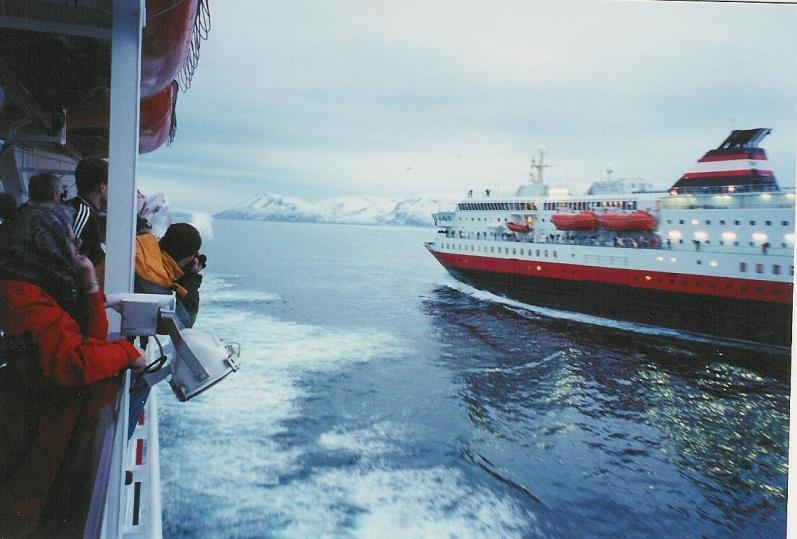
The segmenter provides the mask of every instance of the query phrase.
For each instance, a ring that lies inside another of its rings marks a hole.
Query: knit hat
[[[21,280],[29,281],[43,289],[57,301],[75,320],[82,321],[79,315],[78,296],[76,288],[78,277],[74,263],[70,243],[71,217],[64,206],[51,207],[31,205],[18,210],[6,225],[8,242],[0,256],[0,279]]]
[[[176,261],[178,261],[186,257],[197,254],[201,246],[201,238],[198,230],[190,224],[184,223],[175,223],[170,226],[159,242],[160,248],[167,253]]]

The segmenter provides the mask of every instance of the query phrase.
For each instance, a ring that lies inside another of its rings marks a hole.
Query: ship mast
[[[543,185],[544,181],[543,174],[544,169],[553,165],[544,163],[544,158],[547,153],[544,146],[539,146],[538,151],[539,159],[533,157],[530,164],[529,179],[530,183]]]

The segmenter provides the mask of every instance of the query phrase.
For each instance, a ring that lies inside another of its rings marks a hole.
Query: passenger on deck
[[[140,371],[147,364],[143,351],[124,340],[106,340],[108,328],[103,296],[97,284],[94,268],[88,259],[78,253],[71,230],[71,218],[67,208],[31,205],[17,211],[8,222],[8,245],[0,260],[0,327],[9,335],[28,336],[35,350],[21,358],[6,358],[7,365],[0,370],[0,537],[27,535],[40,525],[40,517],[68,536],[68,524],[50,504],[54,490],[72,492],[58,503],[67,503],[88,496],[81,456],[92,447],[82,445],[76,432],[84,432],[88,407],[87,395],[94,394],[94,383],[111,377],[128,366]]]
[[[184,326],[189,328],[193,326],[199,307],[199,289],[203,278],[199,272],[205,267],[206,257],[200,254],[201,238],[199,231],[188,223],[175,223],[170,226],[159,242],[154,235],[148,233],[140,234],[136,237],[135,272],[135,291],[145,293],[165,293],[176,292],[177,300],[176,314]]]
[[[66,202],[74,209],[73,224],[73,230],[76,238],[80,240],[80,253],[88,257],[96,269],[104,261],[105,255],[104,248],[106,223],[102,214],[107,204],[108,178],[108,164],[104,160],[96,158],[87,158],[80,161],[75,170],[75,178],[78,192],[78,196]],[[102,278],[103,268],[98,268],[98,273]]]
[[[31,204],[36,204],[40,205],[45,204],[53,205],[61,203],[61,181],[59,177],[50,173],[42,173],[30,177],[28,184],[28,202]]]

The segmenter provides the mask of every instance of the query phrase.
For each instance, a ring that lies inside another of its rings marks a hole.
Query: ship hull
[[[453,277],[477,288],[527,303],[580,312],[613,319],[624,320],[735,339],[745,340],[780,346],[791,345],[792,303],[778,303],[701,295],[632,287],[626,285],[582,280],[573,280],[459,267],[433,253],[437,259]]]

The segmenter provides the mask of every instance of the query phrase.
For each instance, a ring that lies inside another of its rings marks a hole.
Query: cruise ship
[[[424,245],[452,276],[477,288],[535,304],[730,338],[785,346],[791,343],[794,260],[795,189],[780,189],[768,162],[765,150],[758,146],[771,129],[734,130],[718,147],[707,152],[666,191],[655,191],[650,183],[639,180],[608,180],[595,182],[583,197],[544,184],[544,151],[531,162],[530,181],[520,186],[512,198],[496,198],[487,189],[479,198],[471,192],[452,211],[433,214],[437,231],[434,239]]]

